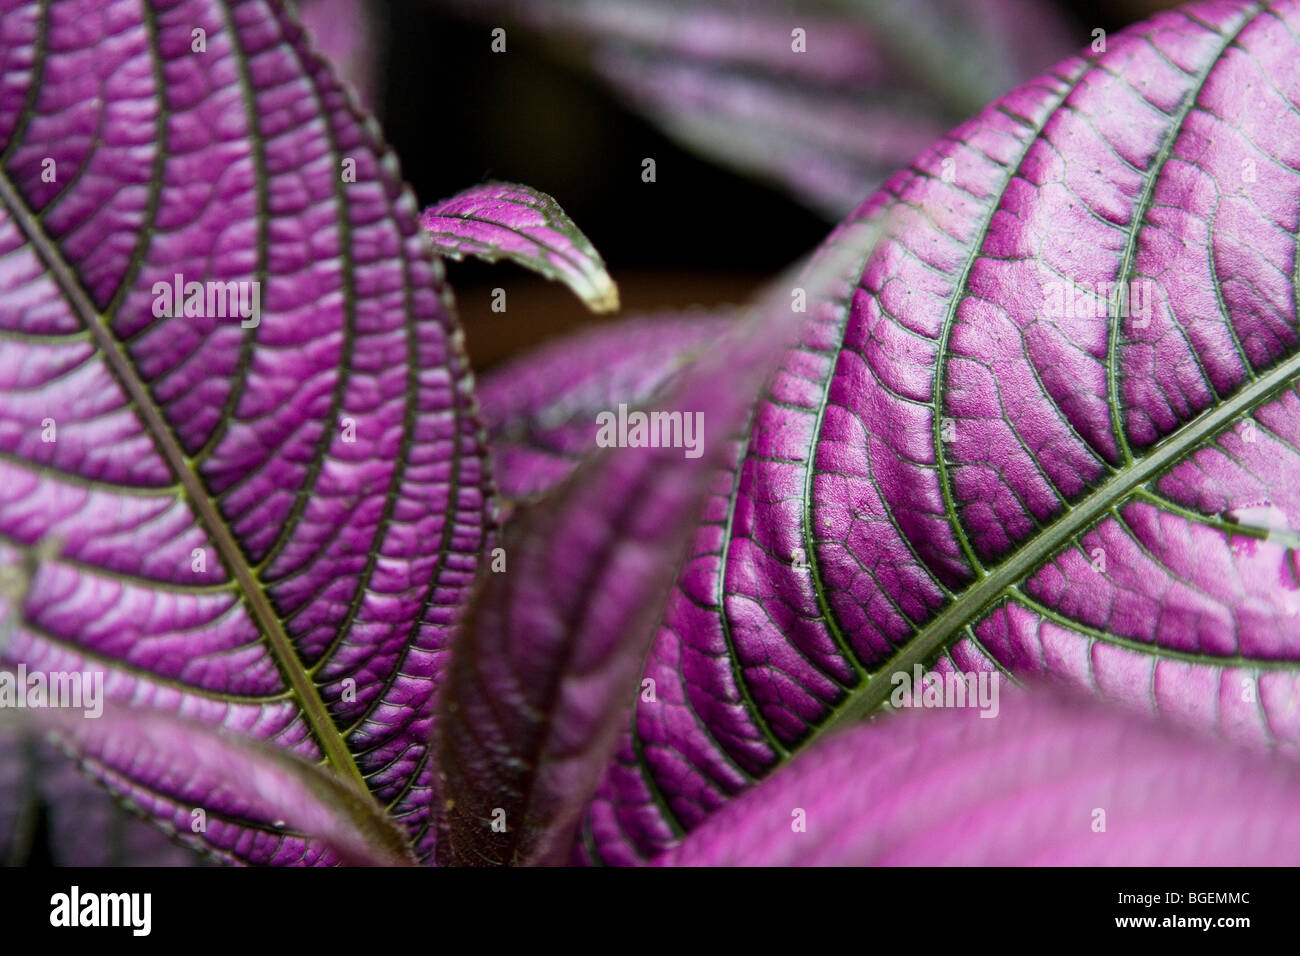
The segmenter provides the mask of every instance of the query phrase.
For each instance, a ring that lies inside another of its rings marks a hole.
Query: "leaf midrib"
[[[30,244],[35,249],[93,339],[114,377],[118,380],[175,477],[229,572],[235,577],[247,607],[272,650],[315,737],[330,764],[367,796],[370,792],[355,761],[338,732],[315,685],[311,681],[261,582],[253,577],[228,526],[169,428],[155,400],[99,311],[89,299],[53,240],[47,235],[4,170],[0,168],[0,197]]]
[[[1123,435],[1118,436],[1122,462],[1116,471],[1090,495],[1066,509],[1056,521],[1042,529],[1003,563],[988,571],[976,561],[977,582],[955,596],[943,610],[920,628],[899,653],[868,673],[866,680],[843,699],[823,722],[813,729],[807,743],[839,724],[855,720],[884,702],[891,688],[888,683],[873,678],[924,663],[1024,577],[1080,531],[1134,493],[1141,486],[1219,428],[1274,391],[1286,387],[1300,370],[1300,354],[1276,366],[1271,374],[1252,379],[1251,384],[1221,404],[1212,407],[1137,460]],[[1172,151],[1187,116],[1224,53],[1259,15],[1261,8],[1257,5],[1242,11],[1242,22],[1222,39],[1218,51],[1195,81],[1176,113],[1151,167],[1121,262],[1120,279],[1131,269],[1134,248],[1160,172]],[[1053,114],[1087,71],[1074,78],[1053,108]],[[1020,161],[1043,133],[1041,124],[1020,155]],[[1112,352],[1107,375],[1112,397],[1115,379]],[[963,550],[973,560],[961,528],[955,525]],[[968,260],[958,289],[962,288],[974,258]],[[948,318],[952,319],[960,295],[954,295]],[[951,321],[943,324],[946,337]],[[1086,58],[1089,64],[1095,63],[1096,56]],[[943,455],[938,458],[943,474]]]
[[[871,672],[867,680],[845,698],[814,731],[807,742],[842,724],[853,721],[883,703],[893,689],[890,681],[876,679],[887,674],[910,670],[914,664],[923,663],[953,635],[974,622],[988,608],[1004,597],[1010,588],[1067,544],[1070,539],[1197,447],[1228,427],[1233,421],[1282,390],[1292,386],[1300,372],[1300,352],[1285,360],[1219,405],[1207,409],[1173,435],[1152,446],[1151,450],[1130,467],[1118,472],[1024,543],[1013,555],[968,588],[917,632],[903,649]]]

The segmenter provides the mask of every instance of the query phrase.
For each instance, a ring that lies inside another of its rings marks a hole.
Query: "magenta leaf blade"
[[[1023,692],[1003,695],[995,718],[961,710],[896,715],[828,737],[724,809],[655,861],[661,866],[872,866],[980,866],[1294,866],[1300,857],[1300,769],[1205,743],[1128,716]]]
[[[811,207],[837,221],[888,177],[947,129],[1083,43],[1088,34],[1071,30],[1052,4],[1021,0],[874,0],[850,3],[824,0],[438,0],[441,4],[494,28],[517,22],[551,40],[559,52],[574,54],[619,95],[684,145],[740,171],[781,185]]]
[[[131,808],[153,820],[176,840],[235,864],[252,858],[279,865],[303,863],[391,866],[413,862],[409,840],[394,821],[368,811],[369,796],[338,775],[264,742],[232,735],[158,711],[110,704],[94,720],[67,709],[51,708],[19,712],[20,717],[71,750],[86,769]]]
[[[4,668],[101,677],[106,698],[273,744],[326,768],[366,797],[353,808],[377,827],[396,819],[420,858],[432,855],[432,782],[428,743],[441,661],[483,542],[484,463],[457,323],[394,158],[279,2],[155,0],[135,5],[13,2],[0,6],[5,91],[0,109],[0,565],[37,562],[2,660]],[[251,863],[323,860],[326,854],[251,824],[207,832],[210,853]],[[132,769],[107,746],[95,772],[130,788]]]
[[[827,731],[872,712],[890,699],[892,676],[920,666],[1054,680],[1255,748],[1300,751],[1300,453],[1300,342],[1296,330],[1300,115],[1300,9],[1295,5],[1195,4],[1109,37],[1105,50],[1067,61],[999,101],[926,151],[851,216],[850,223],[886,217],[892,226],[848,291],[788,356],[758,404],[725,501],[701,531],[649,654],[645,675],[661,688],[657,703],[642,703],[584,821],[580,858],[624,863],[653,857]],[[1262,91],[1247,109],[1245,89]]]
[[[453,861],[464,864],[552,864],[565,862],[579,817],[613,748],[630,702],[639,692],[635,678],[695,521],[717,496],[723,467],[735,457],[735,435],[744,429],[756,393],[802,325],[783,289],[761,302],[652,398],[649,408],[629,411],[662,422],[657,439],[614,436],[614,419],[631,419],[626,405],[596,413],[606,434],[599,449],[550,495],[521,507],[504,529],[498,563],[485,575],[464,628],[457,638],[438,722],[440,766],[447,811],[448,845]],[[874,228],[851,228],[808,266],[801,281],[816,293],[839,286],[847,273],[860,266],[876,236]],[[653,685],[641,684],[640,694],[654,696]]]
[[[488,436],[496,488],[507,501],[525,501],[539,497],[559,485],[584,457],[595,451],[598,413],[622,404],[645,406],[684,368],[723,336],[736,319],[731,313],[702,313],[631,318],[593,328],[563,339],[491,371],[479,384],[477,391]]]
[[[474,187],[430,207],[421,214],[420,221],[438,254],[458,260],[469,254],[492,263],[504,258],[553,280],[564,282],[593,312],[613,312],[619,309],[618,290],[593,246],[551,196],[518,184],[490,182]]]

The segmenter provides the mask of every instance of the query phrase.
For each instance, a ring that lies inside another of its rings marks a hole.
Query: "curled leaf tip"
[[[491,182],[474,186],[425,210],[419,219],[438,254],[459,261],[469,254],[490,263],[505,259],[567,285],[593,313],[613,313],[619,309],[618,289],[593,245],[551,196],[523,185]]]

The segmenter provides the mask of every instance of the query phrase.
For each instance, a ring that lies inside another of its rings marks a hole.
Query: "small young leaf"
[[[469,254],[489,262],[507,259],[551,279],[563,282],[594,312],[613,312],[619,310],[618,290],[593,246],[551,196],[518,184],[492,182],[473,187],[428,208],[419,217],[438,254],[458,260]]]

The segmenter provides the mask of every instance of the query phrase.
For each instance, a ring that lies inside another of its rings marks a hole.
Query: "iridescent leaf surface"
[[[469,254],[490,262],[505,259],[566,284],[593,312],[614,312],[619,308],[618,291],[596,249],[551,196],[522,185],[492,182],[476,186],[425,209],[419,220],[439,254],[458,260]]]
[[[432,853],[429,735],[436,677],[483,539],[483,463],[458,327],[394,159],[279,4],[262,0],[160,0],[125,6],[78,0],[9,0],[0,6],[4,83],[0,111],[0,564],[15,564],[34,549],[54,549],[34,573],[4,663],[46,673],[101,674],[107,698],[264,740],[327,767],[368,795],[356,808],[363,818],[397,819],[422,857]],[[211,851],[251,862],[328,862],[333,855],[309,842],[252,825],[207,832]],[[95,737],[84,757],[138,804],[178,799],[113,757],[124,752]]]
[[[1197,3],[1109,37],[1106,51],[1065,61],[938,142],[850,217],[855,222],[888,215],[893,225],[838,310],[828,311],[760,400],[727,495],[700,532],[696,555],[680,576],[644,674],[661,688],[656,704],[638,703],[633,726],[585,819],[581,856],[615,862],[650,858],[828,729],[887,702],[893,674],[924,665],[1052,678],[1242,743],[1294,752],[1300,740],[1300,400],[1296,302],[1300,195],[1300,11],[1295,4]]]

